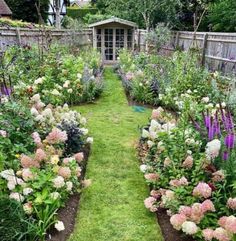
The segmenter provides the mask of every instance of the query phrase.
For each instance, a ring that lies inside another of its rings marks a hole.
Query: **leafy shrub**
[[[4,241],[11,241],[20,240],[25,241],[29,240],[30,233],[31,229],[29,223],[28,224],[29,221],[22,207],[17,201],[4,197],[0,197],[0,207],[1,225],[0,230],[1,240]]]

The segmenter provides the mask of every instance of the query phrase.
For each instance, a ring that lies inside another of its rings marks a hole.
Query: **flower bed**
[[[21,99],[29,98],[36,94],[40,94],[42,100],[45,104],[62,105],[66,104],[73,105],[83,102],[93,102],[101,93],[103,88],[102,77],[102,67],[100,55],[94,50],[76,52],[76,50],[70,50],[69,47],[53,45],[47,51],[39,49],[36,47],[33,48],[26,46],[22,48],[15,47],[11,48],[4,54],[2,62],[3,64],[3,76],[5,81],[1,86],[1,92],[8,95],[11,94]]]
[[[8,101],[0,105],[0,124],[1,128],[0,133],[0,182],[1,194],[0,198],[1,208],[1,228],[0,233],[2,241],[13,240],[45,240],[47,231],[53,226],[59,231],[63,231],[65,228],[63,221],[57,219],[57,213],[60,208],[65,206],[66,202],[72,194],[80,193],[83,186],[89,183],[82,180],[86,164],[85,155],[89,146],[92,142],[92,138],[88,136],[88,131],[85,126],[87,120],[77,112],[69,110],[68,105],[54,107],[52,104],[45,105],[41,99],[39,93],[32,97],[28,103]]]
[[[227,81],[222,80],[218,73],[211,74],[206,70],[200,67],[198,63],[198,56],[194,53],[177,52],[171,57],[164,57],[156,55],[148,55],[144,53],[133,55],[125,50],[120,53],[119,57],[118,72],[122,79],[123,85],[127,94],[131,99],[136,101],[141,104],[150,104],[155,106],[160,105],[172,110],[178,110],[182,107],[184,97],[189,94],[199,102],[204,96],[209,96],[214,103],[219,97],[223,95],[224,91],[223,91],[228,85]]]
[[[144,202],[145,206],[152,212],[156,212],[160,209],[165,208],[170,218],[170,222],[175,230],[180,230],[187,235],[192,237],[196,240],[218,240],[222,241],[231,240],[235,240],[236,236],[235,223],[236,225],[235,206],[235,183],[236,177],[234,168],[235,164],[235,139],[233,118],[229,110],[224,103],[214,105],[208,102],[210,98],[206,97],[198,102],[193,102],[191,98],[185,98],[178,120],[166,112],[160,107],[153,111],[149,125],[143,129],[140,144],[140,156],[143,163],[139,168],[143,173],[146,180],[151,189],[150,195]]]

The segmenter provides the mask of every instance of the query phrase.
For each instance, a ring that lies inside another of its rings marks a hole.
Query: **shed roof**
[[[106,20],[100,21],[89,25],[89,27],[95,27],[106,24],[113,23],[118,23],[133,27],[136,28],[134,27],[138,27],[136,23],[122,19],[115,17],[111,17],[113,18],[110,18]]]
[[[12,12],[4,0],[0,0],[0,17],[1,15],[4,16],[11,16],[12,14]]]

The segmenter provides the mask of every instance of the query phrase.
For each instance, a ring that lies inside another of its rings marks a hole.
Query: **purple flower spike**
[[[210,128],[211,124],[211,117],[209,116],[205,116],[204,121],[206,127],[209,128]]]
[[[223,160],[226,160],[224,161],[228,160],[229,157],[229,153],[226,151],[224,151],[223,154]]]
[[[234,133],[228,133],[230,134],[226,134],[228,135],[226,136],[224,141],[227,148],[229,149],[233,149],[235,144],[235,137]]]
[[[213,140],[214,136],[214,126],[213,125],[209,127],[208,134],[208,138],[210,141]]]

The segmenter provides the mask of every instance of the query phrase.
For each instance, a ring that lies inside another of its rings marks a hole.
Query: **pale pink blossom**
[[[177,214],[173,215],[170,219],[170,222],[174,228],[174,229],[179,230],[181,229],[182,225],[187,219],[185,215],[183,214]]]
[[[84,156],[83,152],[80,152],[74,155],[75,160],[79,163],[83,161],[84,160]]]
[[[216,211],[213,203],[211,200],[208,199],[204,201],[201,205],[203,213],[204,213],[209,211],[214,212]]]
[[[61,130],[57,128],[53,128],[51,132],[50,132],[46,138],[46,140],[47,140],[49,144],[57,144],[63,142],[65,142],[67,139],[68,138],[67,135],[66,131],[61,131]]]
[[[222,216],[218,221],[218,223],[221,227],[225,228],[227,218],[229,217],[225,216]]]
[[[232,215],[228,217],[227,218],[225,224],[225,229],[229,232],[234,233],[232,234],[236,234],[236,217]]]
[[[34,176],[30,169],[29,168],[26,168],[22,169],[22,177],[24,181],[28,181],[33,179],[34,177]]]
[[[58,171],[58,175],[63,177],[63,178],[67,179],[71,177],[71,171],[69,167],[60,167]]]
[[[32,135],[31,135],[34,141],[37,146],[41,145],[41,140],[40,136],[38,132],[33,132]]]
[[[230,234],[223,228],[220,227],[215,229],[213,234],[215,239],[219,240],[220,241],[230,241],[231,239]]]
[[[159,176],[157,173],[147,173],[149,174],[145,174],[144,176],[146,180],[153,182],[158,181],[160,177]]]
[[[186,217],[190,217],[192,213],[192,208],[188,206],[180,206],[179,211],[179,213],[185,215]]]
[[[225,179],[225,175],[223,171],[224,170],[220,170],[215,172],[212,174],[212,181],[215,182],[219,182],[224,180]]]
[[[187,169],[191,169],[193,165],[193,157],[190,155],[186,157],[186,158],[182,164],[183,167]]]
[[[157,199],[161,197],[161,194],[159,190],[152,190],[150,193],[151,196]]]
[[[43,162],[41,161],[46,160],[47,156],[43,149],[39,149],[41,148],[37,149],[35,155],[34,160],[37,162]]]
[[[65,158],[63,159],[63,163],[67,165],[68,164],[75,159],[73,158],[69,157],[71,158]]]
[[[204,214],[202,210],[202,205],[199,203],[194,203],[191,208],[191,213],[190,220],[198,224],[199,222],[200,224],[200,222],[204,216]]]
[[[82,184],[84,188],[85,188],[89,187],[92,183],[92,180],[90,179],[86,179],[82,181]]]
[[[229,198],[227,202],[227,206],[231,209],[234,210],[236,210],[236,198]]]
[[[212,193],[212,189],[211,188],[207,183],[201,182],[194,188],[193,192],[193,196],[199,197],[208,198],[210,197]]]
[[[164,109],[160,107],[158,109],[154,109],[152,112],[152,114],[151,118],[154,119],[159,119],[163,113],[164,111]]]
[[[151,211],[151,212],[155,212],[157,211],[156,200],[154,197],[149,197],[145,199],[144,202],[145,207]]]
[[[23,205],[23,209],[25,212],[25,213],[30,215],[31,213],[32,215],[33,210],[32,203],[30,202],[28,202]]]
[[[172,162],[170,158],[168,156],[166,159],[165,157],[164,163],[164,167],[166,167],[170,166]]]
[[[214,230],[213,230],[209,228],[202,230],[202,234],[205,241],[211,241],[213,239],[214,235]]]
[[[21,157],[21,161],[20,159],[22,167],[25,168],[35,167],[39,168],[40,166],[38,162],[32,160],[32,158],[26,155],[22,154]]]

